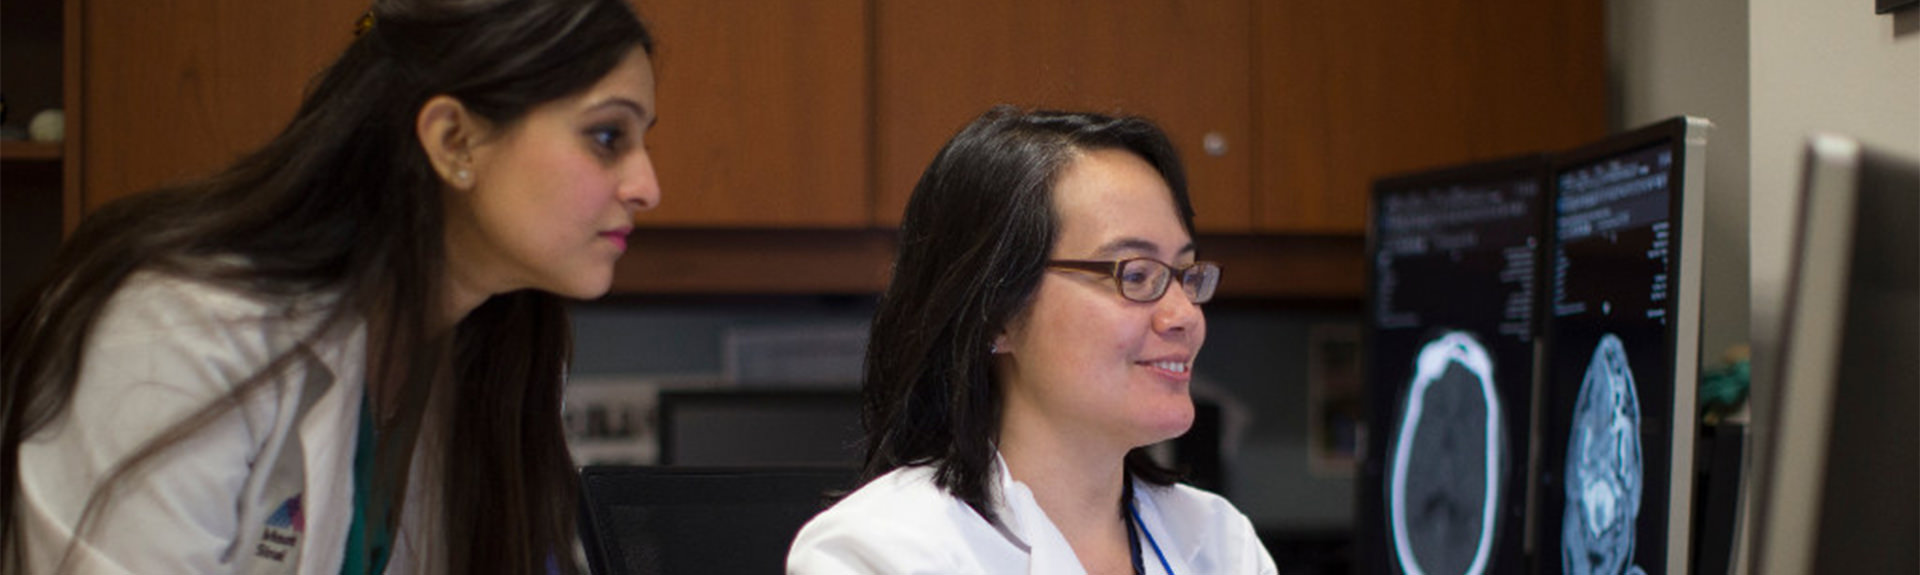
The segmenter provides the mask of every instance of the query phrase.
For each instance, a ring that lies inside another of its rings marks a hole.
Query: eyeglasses
[[[1128,300],[1145,303],[1155,303],[1164,296],[1173,279],[1177,277],[1184,293],[1195,304],[1205,303],[1213,297],[1222,270],[1217,263],[1201,261],[1178,268],[1151,258],[1139,257],[1116,261],[1076,260],[1053,260],[1048,262],[1048,267],[1109,275],[1113,278],[1121,295]]]

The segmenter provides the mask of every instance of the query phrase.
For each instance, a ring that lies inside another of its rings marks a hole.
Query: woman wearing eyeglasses
[[[949,142],[918,182],[905,214],[894,276],[875,317],[866,363],[864,421],[867,432],[866,484],[806,525],[789,551],[789,573],[1096,573],[1179,574],[1274,573],[1276,568],[1245,517],[1218,495],[1175,483],[1176,475],[1150,460],[1142,448],[1183,434],[1195,417],[1189,389],[1193,361],[1205,340],[1206,326],[1200,305],[1210,299],[1221,274],[1218,265],[1198,260],[1184,173],[1165,134],[1144,119],[998,108],[976,119]]]

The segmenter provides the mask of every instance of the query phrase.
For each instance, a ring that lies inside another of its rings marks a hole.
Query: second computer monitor
[[[1534,558],[1541,573],[1619,573],[1678,574],[1687,572],[1699,342],[1704,151],[1708,123],[1699,119],[1678,118],[1611,137],[1557,157],[1553,171],[1553,230],[1548,257],[1544,322],[1545,364],[1535,527]]]

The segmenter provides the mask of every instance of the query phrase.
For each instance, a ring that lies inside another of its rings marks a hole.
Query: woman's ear
[[[1017,342],[1024,341],[1024,332],[1031,308],[1019,312],[1008,318],[990,342],[990,353],[997,355],[1012,355],[1017,353]]]
[[[473,183],[473,149],[483,136],[481,122],[456,99],[447,95],[436,95],[424,104],[416,117],[416,135],[435,171],[448,186],[461,190],[471,189]]]

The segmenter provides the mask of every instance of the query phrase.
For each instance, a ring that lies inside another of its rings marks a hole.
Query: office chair
[[[598,575],[637,575],[703,573],[782,573],[790,544],[804,523],[831,504],[833,496],[853,490],[859,473],[851,467],[699,468],[629,466],[589,466],[582,470],[583,490],[582,537],[592,572]]]

